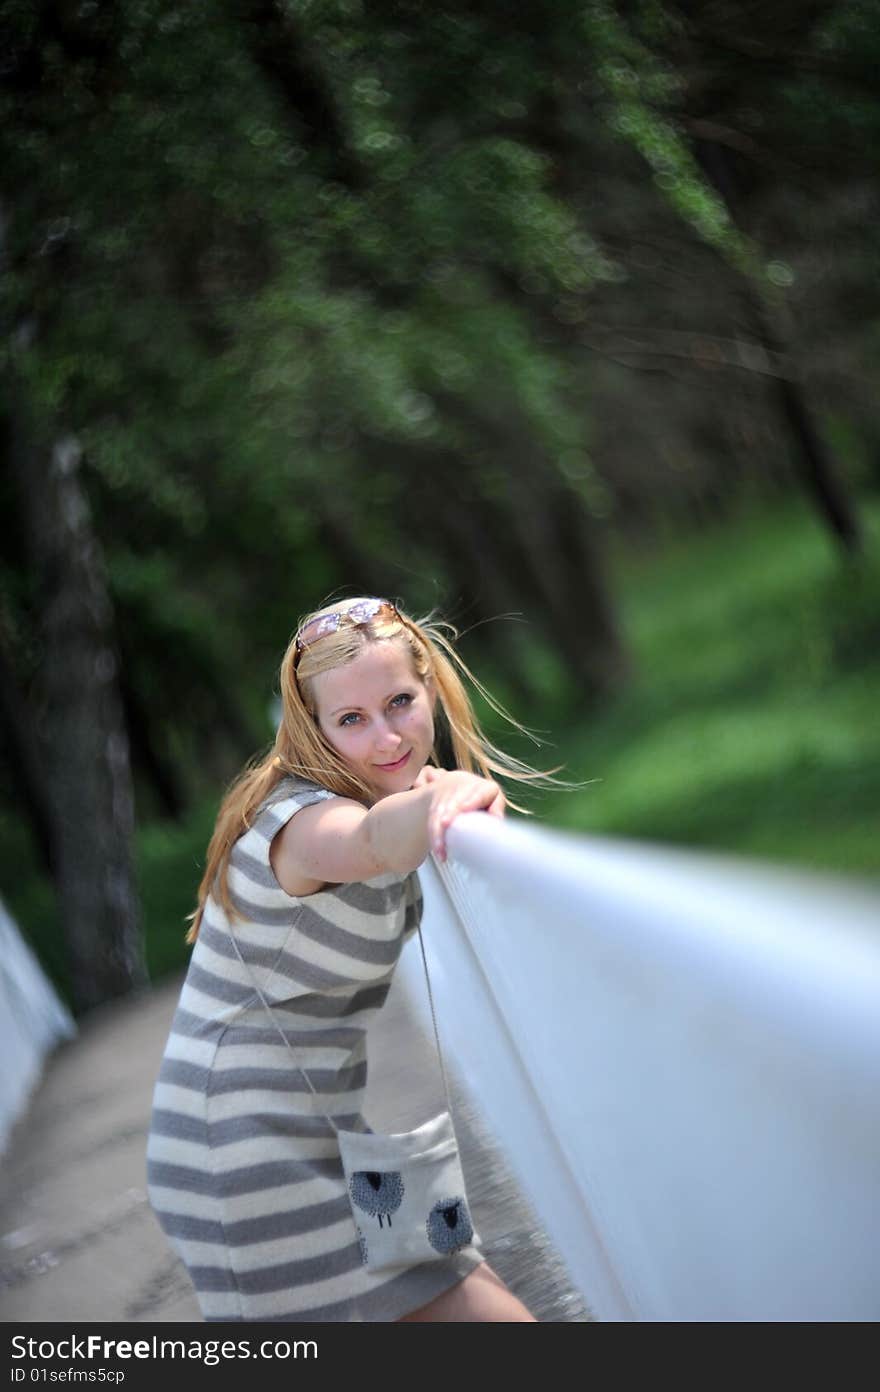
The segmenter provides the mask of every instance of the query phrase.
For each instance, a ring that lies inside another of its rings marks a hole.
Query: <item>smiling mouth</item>
[[[390,764],[377,765],[378,768],[388,771],[393,771],[402,766],[408,759],[412,751],[408,751],[406,755],[401,757],[401,759]]]

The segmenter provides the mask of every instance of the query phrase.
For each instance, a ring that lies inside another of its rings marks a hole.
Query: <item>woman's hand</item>
[[[415,779],[413,784],[413,788],[421,788],[445,776],[448,772],[447,770],[438,768],[432,765],[425,765]]]
[[[439,861],[446,861],[446,831],[451,822],[462,812],[484,810],[495,816],[503,817],[506,806],[505,796],[499,785],[493,780],[461,771],[434,770],[430,771],[438,777],[425,777],[423,786],[430,783],[433,791],[428,811],[427,825],[429,846]],[[428,770],[423,769],[419,778]]]

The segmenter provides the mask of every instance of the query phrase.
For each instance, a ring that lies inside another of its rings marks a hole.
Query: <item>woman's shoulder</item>
[[[242,834],[243,844],[248,845],[255,841],[259,844],[272,842],[278,834],[299,810],[318,802],[338,796],[333,790],[313,780],[293,775],[284,775],[269,791],[255,808]]]
[[[297,775],[285,774],[263,799],[257,809],[257,815],[274,807],[278,804],[290,801],[303,805],[323,799],[338,796],[332,789],[317,781]]]
[[[296,812],[314,803],[337,796],[333,790],[311,779],[285,774],[272,787],[253,810],[232,849],[230,867],[234,874],[244,875],[248,881],[247,892],[252,900],[259,887],[260,900],[282,892],[285,897],[313,892],[316,882],[311,880],[300,883],[281,885],[277,877],[277,861],[284,835]]]

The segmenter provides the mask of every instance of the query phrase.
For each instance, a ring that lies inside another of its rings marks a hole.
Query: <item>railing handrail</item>
[[[880,896],[872,884],[633,842],[577,835],[475,813],[458,818],[448,833],[449,862],[441,867],[430,857],[420,871],[426,902],[424,923],[441,1037],[588,1303],[602,1319],[876,1319],[880,1310]]]
[[[2,900],[0,900],[0,1056],[4,1061],[0,1076],[0,1154],[4,1150],[13,1126],[25,1110],[31,1092],[38,1079],[46,1055],[61,1040],[73,1036],[76,1028],[72,1017],[61,1001]]]

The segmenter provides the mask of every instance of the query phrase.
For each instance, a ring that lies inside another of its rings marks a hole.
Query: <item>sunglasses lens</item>
[[[376,616],[383,606],[383,601],[376,599],[371,599],[355,605],[348,610],[346,615],[353,623],[364,623]]]
[[[346,618],[355,624],[367,623],[381,611],[386,610],[392,616],[397,617],[397,611],[390,602],[380,599],[368,599],[355,604],[343,613],[337,612],[317,618],[308,623],[297,637],[298,651],[329,633],[336,631],[342,618]]]
[[[328,615],[311,621],[301,632],[298,639],[299,647],[307,646],[326,634],[335,630],[338,625],[338,615]]]

